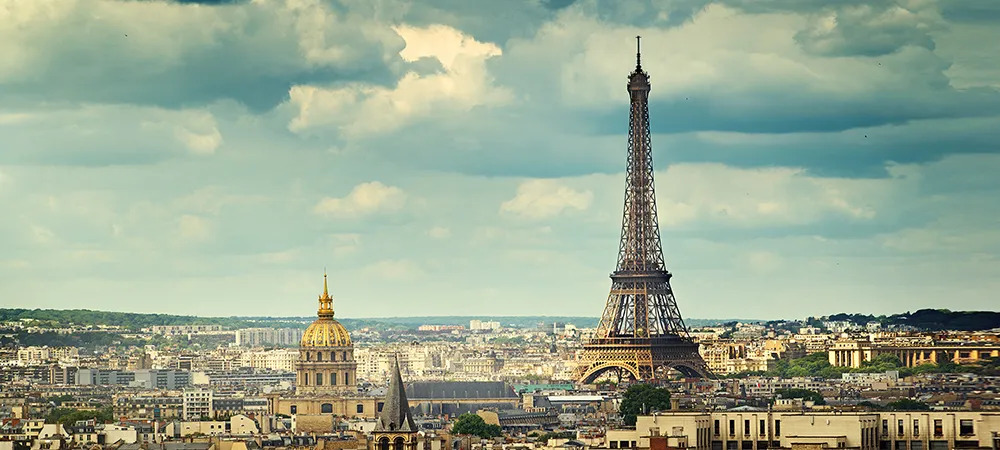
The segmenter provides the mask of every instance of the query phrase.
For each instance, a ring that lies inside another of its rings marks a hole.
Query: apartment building
[[[198,420],[204,417],[212,418],[214,413],[213,404],[213,391],[200,389],[188,390],[183,393],[182,416],[186,420]]]

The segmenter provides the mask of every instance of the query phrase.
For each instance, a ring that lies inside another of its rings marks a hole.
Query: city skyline
[[[685,317],[801,318],[844,312],[887,314],[937,307],[955,310],[996,310],[1000,247],[996,142],[1000,125],[1000,59],[981,43],[996,39],[1000,8],[923,2],[815,6],[811,3],[682,2],[657,8],[631,3],[528,1],[511,10],[490,3],[454,5],[387,1],[369,5],[304,2],[16,2],[7,7],[10,20],[0,21],[0,68],[0,209],[16,212],[0,225],[0,307],[110,310],[213,316],[310,316],[327,267],[337,317],[554,315],[599,316],[606,300],[620,233],[628,106],[625,80],[634,63],[634,35],[643,35],[643,65],[651,77],[650,115],[661,238],[678,304]]]

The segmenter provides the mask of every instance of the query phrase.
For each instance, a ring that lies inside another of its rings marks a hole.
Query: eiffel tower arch
[[[590,383],[605,374],[612,373],[623,379],[642,381],[661,379],[672,369],[693,377],[707,377],[712,376],[698,351],[698,345],[691,340],[678,308],[670,283],[671,275],[666,269],[661,246],[654,188],[648,102],[650,87],[648,74],[642,70],[637,36],[637,65],[629,77],[630,113],[624,207],[617,268],[611,275],[612,285],[602,317],[593,338],[585,344],[576,374],[579,383]]]

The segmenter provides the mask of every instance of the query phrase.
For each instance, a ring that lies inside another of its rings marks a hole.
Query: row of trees
[[[765,371],[744,372],[730,375],[729,378],[744,378],[749,376],[790,377],[805,377],[840,378],[843,373],[880,373],[893,370],[899,371],[900,376],[908,376],[925,373],[975,373],[985,375],[1000,375],[1000,359],[987,361],[977,365],[959,365],[949,361],[945,361],[939,364],[928,363],[913,367],[905,367],[896,356],[887,354],[879,355],[871,361],[864,361],[859,368],[839,367],[830,364],[826,353],[814,353],[798,359],[776,361],[773,369]]]
[[[942,330],[955,330],[972,331],[985,330],[1000,327],[1000,312],[990,311],[952,311],[945,309],[923,309],[918,311],[886,316],[876,316],[860,314],[848,314],[844,313],[831,315],[827,318],[832,321],[846,321],[858,324],[864,324],[870,322],[876,322],[886,325],[902,325],[911,326],[923,330],[937,331]]]

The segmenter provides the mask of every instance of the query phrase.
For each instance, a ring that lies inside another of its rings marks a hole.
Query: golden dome
[[[304,332],[300,343],[300,347],[348,347],[352,345],[350,336],[346,329],[337,321],[333,319],[334,313],[332,304],[334,299],[328,294],[327,281],[327,276],[324,272],[324,288],[323,293],[319,298],[318,319],[311,324]]]
[[[350,347],[352,344],[350,336],[346,329],[337,321],[331,318],[320,318],[312,323],[304,332],[300,344],[301,347]]]

